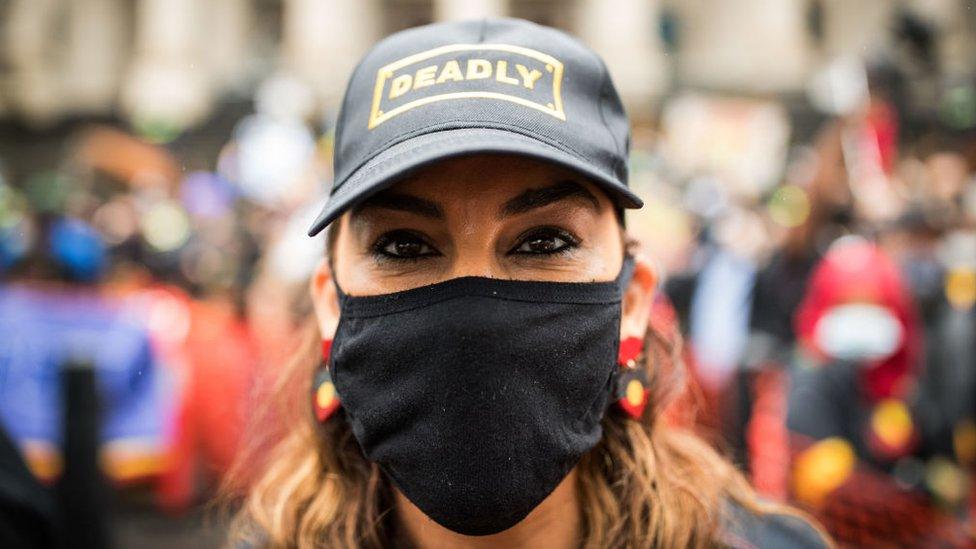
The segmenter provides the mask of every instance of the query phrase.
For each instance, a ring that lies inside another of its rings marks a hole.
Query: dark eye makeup
[[[517,245],[507,252],[512,255],[553,255],[566,252],[579,246],[579,239],[567,231],[556,227],[536,227],[520,235]]]
[[[382,234],[370,247],[371,253],[379,260],[414,261],[443,255],[426,238],[415,232],[407,230],[395,230]],[[549,256],[565,253],[579,246],[581,240],[567,231],[557,227],[545,226],[533,228],[521,234],[517,240],[517,244],[508,251],[508,255],[525,256]]]
[[[407,230],[395,230],[383,234],[375,241],[371,247],[372,254],[380,259],[405,260],[416,260],[442,255],[425,238],[418,234]]]

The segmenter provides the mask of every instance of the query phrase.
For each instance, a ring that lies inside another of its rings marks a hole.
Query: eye
[[[438,251],[430,245],[420,236],[406,231],[395,231],[382,235],[372,246],[374,253],[385,258],[396,259],[421,259],[419,258],[441,255]]]
[[[555,228],[543,228],[530,231],[523,236],[518,245],[509,253],[519,254],[542,255],[548,255],[555,254],[567,251],[578,246],[579,242],[574,236],[563,230]]]

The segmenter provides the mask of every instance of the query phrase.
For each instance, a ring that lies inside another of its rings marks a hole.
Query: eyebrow
[[[592,193],[579,183],[570,179],[550,186],[536,189],[530,189],[507,201],[502,207],[500,217],[505,217],[523,213],[552,204],[559,201],[574,197],[582,198],[588,201],[596,211],[600,211],[600,204],[598,200]]]
[[[545,187],[527,190],[504,203],[500,211],[499,217],[507,217],[517,215],[574,197],[583,198],[598,212],[600,208],[599,201],[592,193],[576,181],[568,180]],[[372,196],[353,209],[352,213],[355,215],[366,209],[379,208],[407,212],[433,219],[444,219],[445,215],[440,205],[435,202],[412,195],[386,190]]]
[[[443,209],[436,203],[416,196],[388,191],[383,191],[367,199],[353,210],[353,214],[357,214],[365,209],[374,208],[379,208],[407,212],[434,219],[444,219]]]

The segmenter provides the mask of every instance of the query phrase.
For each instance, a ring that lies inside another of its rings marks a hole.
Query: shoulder
[[[761,548],[802,548],[817,549],[831,547],[821,532],[808,521],[800,516],[784,512],[754,513],[736,504],[728,504],[720,541],[731,547],[744,549]]]

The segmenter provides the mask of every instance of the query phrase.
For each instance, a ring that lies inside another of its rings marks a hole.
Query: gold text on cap
[[[561,120],[566,121],[560,93],[564,64],[551,56],[529,48],[503,44],[452,44],[417,53],[381,67],[377,73],[368,124],[369,129],[411,109],[434,102],[453,99],[487,99],[508,101],[543,112]]]

